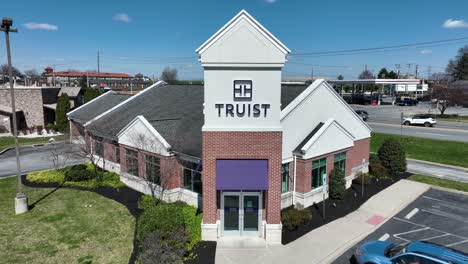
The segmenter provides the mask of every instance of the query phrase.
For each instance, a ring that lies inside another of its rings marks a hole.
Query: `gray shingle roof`
[[[294,152],[299,153],[301,153],[301,150],[304,146],[320,129],[324,124],[323,122],[320,122],[309,134],[295,149]]]
[[[117,134],[138,115],[143,115],[154,128],[162,135],[175,151],[188,155],[201,158],[202,152],[202,128],[204,121],[203,111],[204,93],[204,89],[203,85],[162,85],[151,89],[129,101],[117,109],[94,122],[86,128],[91,131],[96,135],[117,141]],[[282,109],[286,106],[303,91],[307,88],[305,85],[283,85],[281,96]]]
[[[99,115],[120,103],[127,99],[131,97],[131,95],[120,94],[114,93],[116,92],[109,91],[110,94],[107,94],[91,102],[85,106],[77,109],[67,116],[72,120],[79,123],[83,124],[94,118]]]

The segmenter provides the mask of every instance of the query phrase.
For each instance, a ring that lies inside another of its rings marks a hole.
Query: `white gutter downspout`
[[[293,155],[294,163],[294,169],[293,186],[293,191],[292,204],[294,207],[295,203],[296,189],[296,169],[297,171],[296,160],[297,160],[296,155]]]

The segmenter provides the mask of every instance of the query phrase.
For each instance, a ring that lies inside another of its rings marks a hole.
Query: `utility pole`
[[[313,80],[314,76],[314,70],[312,65],[311,70],[311,82]]]
[[[433,67],[429,66],[428,67],[428,73],[427,78],[428,82],[431,76],[431,68]]]
[[[401,65],[399,64],[395,64],[395,66],[397,70],[397,79],[400,79],[400,73]]]
[[[100,59],[99,48],[97,51],[97,70],[98,74],[97,77],[98,89],[100,89],[100,80],[99,76],[100,74]]]
[[[407,77],[409,77],[410,71],[412,65],[413,64],[409,63],[406,65],[408,66]]]
[[[415,69],[415,78],[418,79],[419,71],[419,66],[420,65],[416,64]]]
[[[5,36],[7,52],[8,68],[9,79],[11,95],[12,118],[13,120],[13,133],[15,141],[16,160],[17,166],[17,177],[18,181],[17,190],[17,194],[15,198],[15,213],[18,214],[24,213],[28,211],[28,200],[27,196],[23,192],[22,187],[21,172],[20,157],[18,140],[17,129],[17,118],[16,113],[15,102],[14,85],[12,81],[12,71],[11,54],[9,36],[9,32],[17,32],[17,29],[10,28],[13,24],[13,20],[11,18],[7,18],[3,17],[0,31],[5,32]]]

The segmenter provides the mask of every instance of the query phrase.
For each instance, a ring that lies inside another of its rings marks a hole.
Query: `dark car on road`
[[[402,99],[401,98],[397,98],[395,102],[395,104],[399,105],[400,106],[414,106],[418,104],[418,100],[410,98],[406,98]]]
[[[369,116],[368,112],[363,110],[355,110],[355,111],[364,121],[368,121],[367,120]]]

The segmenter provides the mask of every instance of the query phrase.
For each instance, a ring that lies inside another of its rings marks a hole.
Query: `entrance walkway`
[[[216,255],[216,263],[275,263],[282,264],[305,263],[331,263],[334,259],[342,254],[355,244],[374,231],[401,210],[430,188],[429,185],[419,183],[406,180],[402,180],[375,195],[354,212],[346,216],[314,230],[306,235],[287,245],[261,246],[259,242],[252,242],[257,246],[251,247],[247,247],[250,242],[229,242],[222,240],[218,244]]]

